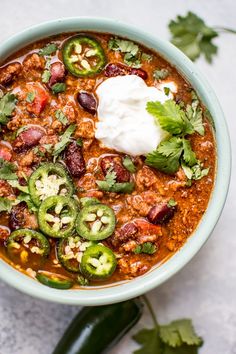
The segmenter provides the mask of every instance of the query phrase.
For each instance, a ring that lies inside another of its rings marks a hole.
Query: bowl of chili
[[[28,188],[33,203],[38,209],[39,231],[34,231],[25,227],[12,232],[5,245],[10,259],[14,260],[17,256],[16,251],[24,242],[35,255],[34,260],[38,271],[36,277],[38,282],[22,273],[17,271],[1,258],[0,261],[0,277],[9,284],[30,295],[55,302],[78,305],[100,305],[118,302],[141,295],[166,281],[188,263],[206,242],[214,228],[222,211],[226,199],[230,177],[231,159],[230,142],[226,122],[218,101],[210,85],[191,61],[173,45],[143,31],[118,21],[99,18],[83,18],[59,19],[34,26],[10,38],[0,45],[1,63],[19,50],[45,38],[62,34],[74,33],[65,41],[60,55],[68,72],[79,79],[100,74],[105,66],[108,73],[121,69],[120,77],[122,77],[124,68],[108,63],[102,44],[95,40],[89,35],[83,35],[87,32],[108,35],[114,38],[121,37],[128,41],[134,41],[151,51],[157,52],[165,60],[189,83],[213,119],[216,156],[215,169],[212,173],[214,181],[205,212],[197,226],[185,243],[164,262],[160,265],[156,265],[139,277],[110,283],[99,283],[94,286],[86,287],[88,280],[104,280],[114,274],[120,256],[115,256],[106,240],[114,233],[116,221],[114,210],[97,199],[82,195],[78,209],[77,200],[71,199],[75,192],[72,179],[80,176],[81,171],[68,173],[63,163],[46,163],[34,170],[29,179]],[[58,238],[57,257],[66,270],[73,273],[81,269],[84,287],[79,290],[71,289],[72,281],[62,274],[54,275],[49,270],[39,268],[43,257],[47,257],[54,238]],[[135,187],[134,181],[121,175],[122,179],[118,180],[120,170],[116,169],[116,182],[109,183],[109,179],[98,180],[97,185],[105,193],[131,194]],[[170,199],[163,210],[164,217],[154,209],[149,210],[147,217],[153,225],[149,228],[155,228],[155,234],[159,232],[161,225],[166,223],[176,211],[176,202]],[[97,110],[95,98],[82,90],[78,96],[78,103],[93,116]],[[126,62],[132,61],[131,68],[127,69],[130,76],[139,75],[143,81],[147,79],[146,74],[136,66],[140,65],[133,61],[135,54],[125,49]],[[84,248],[79,260],[72,260],[66,257],[66,249],[72,244],[81,246],[81,237],[85,240],[82,243]],[[47,84],[55,96],[65,89],[61,81],[55,83],[52,71]],[[151,254],[149,241],[145,244],[136,244],[135,253],[145,253],[144,248],[148,248],[147,254]],[[40,104],[34,101],[33,114],[39,114],[44,105],[45,97],[41,97]],[[133,163],[127,156],[122,160],[126,170],[132,173]],[[47,178],[46,180],[57,193],[48,196],[42,178]],[[144,218],[138,218],[133,225],[137,228],[143,229]],[[77,128],[72,124],[64,134],[71,136]],[[71,166],[70,154],[65,153],[64,158],[67,166]],[[54,156],[62,152],[60,143],[54,151]],[[70,147],[75,154],[79,148],[71,142]],[[78,235],[70,240],[71,232],[75,229]],[[104,166],[105,176],[113,171]],[[89,48],[85,54],[80,52],[84,46]],[[109,46],[116,51],[117,41]],[[161,172],[166,172],[168,167],[162,165]],[[170,95],[170,88],[165,88],[166,95]],[[187,167],[185,172],[197,173]],[[151,244],[152,253],[158,246]],[[37,92],[42,96],[42,89],[37,88]],[[43,131],[37,131],[40,140]],[[26,83],[32,88],[36,83]],[[16,145],[16,151],[20,151],[21,146]],[[32,99],[28,93],[28,104]],[[173,139],[178,139],[175,131]],[[49,176],[53,176],[52,181],[48,181]]]

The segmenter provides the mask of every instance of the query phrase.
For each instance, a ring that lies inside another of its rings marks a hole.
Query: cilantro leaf
[[[51,87],[53,94],[57,94],[63,92],[65,92],[66,88],[66,84],[64,83],[56,83]]]
[[[38,53],[41,56],[47,56],[53,54],[57,51],[58,47],[55,43],[50,43],[52,44],[49,44],[45,47],[40,49]]]
[[[51,74],[49,70],[44,70],[43,74],[42,75],[42,82],[44,83],[48,83],[50,79],[51,75]]]
[[[192,103],[191,105],[187,105],[186,110],[186,115],[194,130],[195,131],[199,133],[199,134],[203,136],[205,132],[203,121],[202,109],[200,108],[198,99],[193,99]]]
[[[125,156],[123,159],[122,163],[123,165],[129,172],[134,173],[136,172],[136,168],[132,160],[129,156]]]
[[[37,208],[32,201],[29,194],[25,193],[20,193],[18,197],[17,196],[17,200],[21,202],[25,202],[26,203],[29,210],[29,211],[33,213],[33,212],[37,212],[38,210]]]
[[[197,161],[196,156],[191,147],[190,141],[185,139],[182,139],[183,147],[183,159],[187,165],[192,166],[197,163]]]
[[[10,213],[11,210],[13,205],[14,205],[15,201],[16,200],[11,200],[7,198],[1,197],[0,198],[0,212],[5,212],[3,211]]]
[[[142,53],[141,56],[141,60],[149,62],[151,62],[153,58],[153,55],[152,54]]]
[[[8,182],[12,187],[17,189],[27,194],[29,194],[29,190],[28,186],[21,186],[18,180],[11,180],[13,181],[8,181]]]
[[[15,95],[9,92],[3,96],[0,100],[0,124],[7,124],[16,106],[16,104],[17,100]]]
[[[160,326],[160,336],[163,342],[173,347],[181,346],[183,344],[200,346],[202,343],[202,339],[196,335],[196,334],[193,328],[192,321],[189,319],[182,319],[174,321],[167,325]]]
[[[108,43],[108,48],[111,50],[116,51],[120,51],[121,53],[125,53],[124,58],[124,63],[128,65],[129,66],[136,68],[140,68],[141,66],[141,62],[139,56],[139,49],[138,45],[131,41],[117,38],[111,38]]]
[[[198,347],[196,346],[189,346],[184,344],[179,347],[171,347],[167,345],[164,345],[162,354],[198,354]]]
[[[203,167],[201,162],[200,161],[196,161],[198,162],[193,166],[192,167],[188,166],[182,162],[182,164],[181,165],[185,174],[189,180],[199,180],[204,177],[208,175],[209,171],[209,168],[201,168]]]
[[[33,92],[29,92],[27,95],[26,100],[28,103],[32,103],[34,101],[35,97],[35,93]]]
[[[162,105],[162,103],[158,101],[154,102],[147,102],[147,106],[146,107],[147,111],[155,117],[160,125],[162,129],[163,129],[172,134],[181,134],[185,129],[185,122],[182,117],[183,116],[183,112],[178,104],[177,104],[172,100],[167,100]]]
[[[183,147],[182,138],[172,137],[171,139],[161,142],[157,149],[157,150],[152,152],[147,155],[145,163],[150,166],[155,168],[165,173],[169,174],[173,174],[179,169],[180,163],[180,158],[182,154],[183,150]]]
[[[134,253],[137,254],[143,253],[146,254],[154,254],[156,251],[157,250],[156,245],[152,244],[154,243],[148,242],[146,242],[141,245],[139,245],[134,249]]]
[[[105,177],[105,180],[103,181],[97,180],[96,182],[100,190],[101,189],[107,191],[108,191],[115,185],[116,181],[116,173],[110,169],[109,169]]]
[[[206,60],[211,63],[213,57],[217,52],[217,48],[212,42],[213,39],[218,36],[218,33],[212,28],[206,25],[202,19],[192,12],[188,12],[186,16],[177,16],[176,20],[172,20],[169,24],[169,28],[172,35],[171,42],[186,54],[193,61],[197,59],[201,54],[205,55]]]
[[[63,125],[67,125],[68,124],[68,120],[66,116],[63,112],[63,111],[59,109],[55,111],[55,115],[56,117]]]
[[[53,153],[51,154],[54,156],[56,156],[60,154],[66,147],[69,144],[71,136],[74,132],[76,128],[76,125],[70,125],[66,130],[60,137],[60,141],[59,142],[55,144]]]
[[[137,350],[132,353],[135,354],[163,354],[162,347],[161,339],[160,339],[158,331],[158,328],[155,328],[151,329],[143,329],[133,336],[133,338],[138,344],[142,345],[142,348]]]
[[[168,70],[163,68],[164,69],[158,69],[154,70],[153,75],[153,77],[157,80],[161,80],[165,79],[169,76],[169,72]]]
[[[0,158],[0,179],[7,180],[13,180],[17,179],[17,176],[15,172],[16,170],[17,169],[15,164],[9,162],[4,160],[5,159]]]

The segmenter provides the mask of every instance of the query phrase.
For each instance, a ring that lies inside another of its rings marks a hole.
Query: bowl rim
[[[118,283],[108,287],[101,287],[93,289],[71,290],[62,291],[44,286],[15,269],[0,259],[0,278],[10,285],[27,294],[41,299],[59,303],[74,305],[86,305],[91,306],[109,304],[126,300],[138,296],[151,290],[166,281],[186,265],[207,241],[217,222],[224,206],[230,182],[231,164],[231,151],[229,134],[223,112],[213,90],[199,70],[182,52],[170,43],[140,29],[117,20],[99,17],[69,17],[49,21],[30,27],[11,37],[0,44],[0,62],[19,49],[39,39],[60,33],[86,31],[93,31],[109,33],[136,41],[156,51],[174,66],[190,83],[197,92],[201,100],[214,118],[217,153],[217,161],[215,185],[206,211],[197,228],[180,250],[175,253],[171,258],[160,266],[143,275],[125,283]]]

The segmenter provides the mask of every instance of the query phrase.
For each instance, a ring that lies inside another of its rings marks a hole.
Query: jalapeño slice
[[[60,195],[67,196],[71,196],[74,190],[73,185],[67,172],[60,163],[55,164],[51,163],[45,163],[34,171],[30,177],[29,182],[29,189],[31,198],[36,206],[39,206],[42,201],[46,198],[50,196]]]
[[[65,269],[71,272],[79,272],[80,268],[81,258],[82,260],[83,253],[87,248],[93,244],[93,242],[89,241],[85,242],[78,236],[70,236],[66,238],[61,240],[60,239],[57,250],[57,255],[60,262]]]
[[[36,231],[28,229],[19,229],[12,232],[8,239],[6,244],[8,253],[11,259],[17,264],[21,264],[34,269],[41,265],[44,258],[49,254],[50,250],[50,246],[48,241],[46,237],[40,233]]]
[[[46,286],[53,288],[60,289],[68,289],[72,287],[73,285],[73,281],[70,279],[61,275],[43,271],[39,271],[36,276],[36,279],[41,283]]]
[[[100,72],[106,63],[106,59],[104,51],[100,43],[95,39],[91,37],[81,36],[69,38],[65,43],[62,50],[63,61],[66,67],[71,74],[75,76],[82,77],[91,76],[96,74]]]
[[[102,280],[111,276],[116,269],[117,263],[116,258],[113,252],[108,248],[100,244],[98,244],[87,248],[83,255],[81,263],[81,271],[86,278],[96,280]]]
[[[96,204],[94,205],[90,205],[85,207],[79,212],[78,217],[76,223],[76,229],[78,234],[84,238],[91,241],[102,240],[110,236],[113,232],[115,228],[116,220],[114,212],[111,208],[106,205],[102,204]]]
[[[59,238],[63,238],[69,236],[73,232],[77,214],[77,203],[73,199],[62,196],[52,196],[45,199],[41,204],[39,208],[38,215],[38,221],[40,230],[47,235],[52,237]]]

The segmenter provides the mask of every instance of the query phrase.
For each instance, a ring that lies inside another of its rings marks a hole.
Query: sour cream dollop
[[[98,86],[96,93],[99,99],[98,110],[98,121],[96,125],[95,137],[102,142],[104,146],[133,156],[144,155],[156,149],[159,143],[165,138],[167,133],[156,123],[153,116],[146,111],[146,103],[149,101],[158,101],[163,102],[173,97],[171,93],[167,96],[163,90],[147,86],[143,79],[136,75],[129,75],[125,76],[120,76],[109,78]]]

